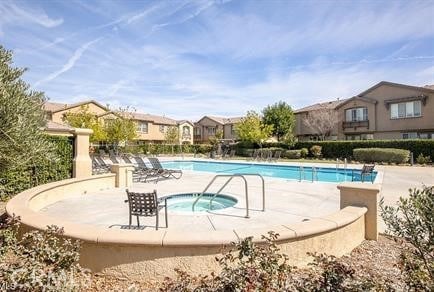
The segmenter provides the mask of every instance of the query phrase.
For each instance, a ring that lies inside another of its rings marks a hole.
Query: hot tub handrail
[[[256,176],[260,178],[262,182],[262,211],[265,211],[265,181],[262,175],[257,173],[237,173],[238,175],[247,176]]]
[[[219,192],[235,177],[240,177],[244,182],[245,187],[246,205],[246,218],[249,218],[249,209],[248,190],[247,181],[245,177],[242,175],[236,174],[232,174],[224,175],[226,174],[222,174],[220,175],[216,175],[210,182],[203,191],[202,191],[194,202],[192,206],[192,210],[193,212],[196,204],[199,200],[206,192],[216,179],[220,177],[225,177],[229,178],[225,183],[223,187],[219,190]],[[217,193],[213,196],[215,196],[219,193]]]

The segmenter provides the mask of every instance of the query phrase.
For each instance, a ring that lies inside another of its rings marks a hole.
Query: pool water
[[[212,210],[219,210],[227,208],[234,206],[238,202],[235,198],[226,195],[220,194],[214,197],[214,193],[205,193],[197,202],[194,207],[194,212],[200,212]],[[189,193],[185,194],[180,194],[172,195],[167,198],[167,206],[169,211],[192,212],[193,210],[193,204],[201,193]],[[213,203],[210,205],[211,198]]]
[[[352,181],[353,173],[354,171],[354,181],[361,181],[360,170],[355,169],[333,168],[317,167],[315,172],[312,167],[304,166],[301,172],[299,166],[268,164],[246,163],[240,163],[204,161],[171,161],[169,162],[163,162],[164,168],[198,171],[210,172],[218,174],[228,174],[243,173],[250,174],[257,173],[267,177],[282,178],[292,180],[300,180],[312,181],[312,175],[315,181],[326,182],[339,182]],[[364,179],[365,182],[371,182],[371,177],[367,175]],[[377,173],[374,171],[372,179],[375,180]]]

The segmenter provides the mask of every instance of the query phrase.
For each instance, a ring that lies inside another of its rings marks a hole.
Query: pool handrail
[[[257,176],[261,179],[262,183],[262,211],[265,211],[265,181],[262,175],[257,173],[237,173],[238,175],[247,176]]]

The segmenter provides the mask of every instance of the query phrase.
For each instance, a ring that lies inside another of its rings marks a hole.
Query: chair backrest
[[[375,167],[375,165],[363,165],[361,172],[362,174],[366,174],[367,172],[367,174],[372,173]]]
[[[116,156],[112,155],[110,155],[109,158],[114,164],[119,164],[120,163]]]
[[[106,167],[108,166],[103,159],[99,156],[95,156],[95,158],[101,167],[102,166]]]
[[[155,216],[158,211],[158,207],[157,194],[156,190],[150,193],[143,193],[131,192],[127,189],[126,191],[128,198],[129,208],[130,214],[134,216]]]
[[[281,150],[276,150],[274,154],[274,158],[276,159],[280,159],[281,155],[282,150],[281,152]]]
[[[151,164],[154,169],[163,169],[163,168],[159,160],[157,159],[159,158],[152,157],[148,157],[148,161],[149,160]]]
[[[123,159],[125,163],[129,164],[133,164],[133,163],[130,158],[126,155],[122,156],[122,158]]]
[[[134,161],[135,159],[139,167],[146,169],[148,169],[147,165],[146,164],[143,159],[139,156],[134,156]]]
[[[107,154],[106,153],[103,149],[99,149],[99,154],[103,156]]]

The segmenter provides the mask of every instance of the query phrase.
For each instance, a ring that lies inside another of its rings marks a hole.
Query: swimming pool
[[[263,176],[288,179],[291,180],[300,180],[312,181],[312,176],[315,181],[326,182],[343,182],[352,180],[352,169],[318,167],[314,170],[311,166],[304,166],[300,172],[300,166],[268,164],[246,163],[218,162],[210,161],[172,161],[168,162],[163,162],[164,167],[168,168],[186,170],[209,172],[221,174],[228,174],[243,173],[250,174],[257,173]],[[361,180],[359,175],[355,175],[354,181],[359,181]],[[371,178],[368,176],[364,181],[370,183]],[[378,172],[373,172],[374,180]],[[359,170],[355,170],[356,174],[361,172]]]

